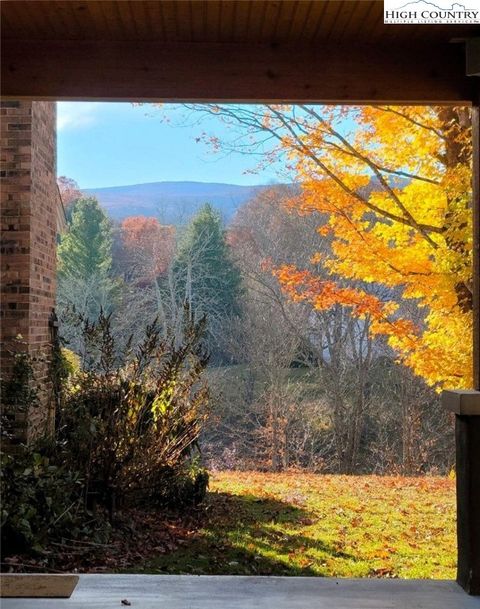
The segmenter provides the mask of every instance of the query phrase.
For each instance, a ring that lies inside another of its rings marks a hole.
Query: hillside
[[[84,189],[85,193],[96,197],[112,219],[121,220],[129,216],[136,215],[155,216],[164,224],[185,224],[205,202],[209,202],[219,210],[226,224],[231,220],[237,208],[254,196],[260,190],[268,186],[242,186],[230,184],[193,182],[159,182],[93,189]]]

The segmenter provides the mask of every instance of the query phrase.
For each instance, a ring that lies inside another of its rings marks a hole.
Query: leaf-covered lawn
[[[414,478],[363,476],[331,476],[297,473],[278,474],[223,472],[212,475],[206,510],[206,522],[202,528],[193,533],[172,553],[161,555],[145,564],[136,571],[205,574],[309,575],[355,577],[454,578],[456,562],[455,529],[455,493],[453,480],[442,478]]]

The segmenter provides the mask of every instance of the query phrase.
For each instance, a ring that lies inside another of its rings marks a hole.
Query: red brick
[[[8,351],[23,349],[34,355],[43,354],[46,360],[35,362],[35,382],[41,398],[41,406],[30,413],[24,422],[19,413],[14,413],[14,420],[21,422],[16,431],[17,441],[27,439],[51,426],[53,409],[52,388],[48,373],[48,363],[51,353],[51,341],[49,320],[55,301],[56,247],[56,219],[58,200],[58,190],[56,184],[56,104],[51,102],[29,102],[5,101],[0,104],[2,115],[1,146],[3,163],[1,177],[1,225],[2,317],[1,321],[2,371],[7,377],[12,361]],[[11,341],[20,333],[25,343],[20,345]]]

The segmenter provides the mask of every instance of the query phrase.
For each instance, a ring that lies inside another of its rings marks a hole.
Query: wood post
[[[456,415],[455,433],[456,437],[456,469],[457,513],[457,546],[458,550],[457,569],[457,581],[469,594],[480,595],[480,414],[471,416]]]
[[[472,202],[473,220],[473,347],[474,387],[476,391],[445,391],[442,397],[444,406],[455,413],[456,455],[457,528],[457,546],[458,550],[457,581],[469,594],[480,595],[480,155],[479,106],[475,105],[472,110],[473,164],[473,198]]]

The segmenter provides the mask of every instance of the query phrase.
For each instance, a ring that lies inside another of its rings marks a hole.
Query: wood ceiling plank
[[[282,3],[277,0],[269,0],[264,4],[266,4],[266,8],[263,20],[260,38],[262,41],[267,40],[271,41],[275,40],[275,33],[277,25],[281,10],[281,5]]]
[[[425,26],[418,24],[416,26],[412,27],[408,34],[408,39],[416,41],[422,39],[425,30]],[[441,32],[441,27],[435,29],[435,34],[437,34],[436,39],[441,40],[444,36],[443,32]]]
[[[75,21],[72,22],[72,19],[64,2],[57,2],[59,1],[53,3],[55,14],[55,19],[58,24],[57,31],[63,37],[69,40],[73,40],[80,37],[80,29]],[[89,10],[87,6],[87,11]]]
[[[253,17],[252,19],[253,11],[254,0],[245,0],[248,5],[248,11],[247,24],[245,35],[245,41],[248,41],[250,38],[250,33],[252,29]]]
[[[15,32],[15,29],[10,22],[11,16],[9,13],[5,13],[7,14],[2,15],[1,23],[1,27],[2,37],[9,38],[11,34]]]
[[[35,36],[43,40],[53,37],[46,16],[48,11],[42,11],[42,7],[36,2],[28,2],[28,20],[30,23]]]
[[[290,27],[286,36],[286,41],[290,42],[296,39],[300,36],[303,38],[305,25],[311,12],[313,3],[309,0],[298,0],[295,5],[295,8],[292,15]]]
[[[123,26],[120,10],[115,0],[104,0],[102,3],[103,12],[108,22],[109,30],[111,32],[112,40],[119,40],[128,39],[127,32]]]
[[[189,0],[189,4],[191,27],[191,41],[200,41],[204,40],[206,24],[206,3],[193,0]]]
[[[162,20],[164,29],[165,41],[173,41],[178,39],[179,30],[178,32],[177,14],[175,4],[169,1],[165,2],[157,2],[159,8],[162,15]]]
[[[250,17],[250,22],[248,36],[248,41],[252,42],[260,40],[267,9],[267,2],[257,2],[254,0],[252,2]]]
[[[104,2],[97,3],[100,9],[100,11],[103,17],[104,39],[109,40],[119,40],[120,34],[118,24],[118,17],[116,9],[109,0],[105,0]]]
[[[374,10],[372,17],[368,25],[365,25],[365,28],[361,30],[364,38],[370,41],[371,44],[377,41],[379,36],[384,28],[383,19],[383,10],[381,11],[378,10],[378,4],[376,1],[375,5]]]
[[[175,26],[179,42],[180,41],[192,41],[192,28],[191,9],[190,2],[186,1],[164,2],[164,13],[168,14],[168,11],[172,11],[175,19]]]
[[[288,40],[292,25],[298,6],[298,2],[296,1],[289,0],[281,3],[279,12],[276,23],[276,27],[274,33],[274,37],[275,41],[280,42],[280,41],[284,42]]]
[[[42,26],[43,35],[42,36],[43,38],[48,39],[60,37],[64,34],[64,30],[62,27],[61,19],[59,19],[59,15],[51,11],[43,10],[41,6],[38,2],[36,7],[40,9],[38,12],[40,18],[39,20]],[[54,1],[53,5],[55,8],[56,4]]]
[[[348,18],[342,25],[342,27],[337,29],[335,39],[339,41],[351,37],[353,31],[357,32],[361,29],[372,8],[372,4],[367,0],[360,2],[355,2]]]
[[[233,27],[233,22],[235,11],[235,0],[231,0],[228,2],[222,2],[221,7],[220,21],[219,28],[219,42],[225,42],[231,40],[232,33]]]
[[[312,0],[312,4],[309,19],[305,22],[304,35],[305,39],[309,41],[313,41],[318,38],[322,29],[322,22],[331,0],[323,0],[319,2]]]
[[[363,3],[367,9],[363,16],[362,20],[357,20],[359,21],[351,26],[350,35],[356,40],[364,32],[370,32],[377,22],[380,14],[383,18],[383,2],[378,3],[378,0],[370,0]]]
[[[148,12],[149,5],[157,3],[149,2],[131,2],[132,8],[137,24],[137,28],[143,40],[156,40],[158,35],[158,28],[156,22],[151,19]]]
[[[461,38],[466,37],[464,27],[460,25],[457,32],[454,28],[450,29],[450,26],[443,25],[439,25],[432,29],[430,25],[417,24],[412,26],[408,33],[408,39],[416,41],[423,39],[426,33],[430,40],[446,40],[457,37]],[[435,30],[430,33],[429,29]],[[479,29],[478,35],[480,35],[480,27]]]
[[[336,16],[333,21],[329,32],[328,39],[338,41],[341,37],[345,30],[349,25],[360,3],[348,1],[350,2],[337,2],[339,9]]]
[[[166,35],[164,17],[161,4],[155,0],[151,0],[144,3],[145,14],[150,26],[152,40],[162,42],[168,42]]]
[[[152,29],[152,24],[147,15],[146,8],[147,2],[135,2],[130,0],[129,2],[131,14],[134,21],[138,37],[141,40],[156,40]]]
[[[402,40],[405,38],[405,34],[404,25],[387,24],[383,28],[383,19],[381,24],[377,26],[377,33],[375,37],[375,40],[380,43],[384,43],[389,44],[395,41],[395,44],[398,40]]]
[[[118,16],[118,25],[122,32],[122,39],[129,40],[138,40],[139,38],[137,27],[131,10],[131,2],[128,0],[124,0],[115,2],[116,11]]]
[[[233,40],[236,42],[245,42],[248,38],[248,31],[251,12],[251,6],[250,2],[243,0],[237,0],[235,3],[235,14],[234,23]]]
[[[236,41],[235,38],[236,27],[237,15],[239,7],[239,2],[236,0],[231,0],[231,4],[233,8],[232,12],[232,16],[229,22],[225,23],[225,30],[230,32],[228,40],[231,41]]]
[[[2,35],[3,39],[16,39],[119,40],[123,39],[144,40],[214,42],[247,42],[258,43],[287,42],[320,44],[330,39],[343,41],[347,44],[409,44],[413,41],[447,41],[453,38],[479,36],[480,28],[474,25],[439,25],[434,27],[418,25],[383,25],[383,2],[379,0],[119,0],[41,0],[3,0],[0,5],[3,18]]]
[[[219,42],[219,36],[221,1],[219,0],[212,0],[205,4],[205,21],[204,40],[207,42]]]
[[[330,40],[335,25],[342,16],[348,13],[351,9],[350,5],[338,0],[334,0],[329,3],[323,18],[320,31],[322,40]],[[318,32],[316,38],[318,41]]]
[[[94,38],[92,31],[92,25],[90,21],[90,16],[91,14],[88,8],[88,2],[63,0],[62,2],[64,9],[64,17],[67,22],[69,27],[73,33],[71,38],[78,39],[90,39]]]
[[[107,40],[113,40],[113,32],[110,32],[110,29],[104,15],[102,8],[98,2],[89,2],[87,6],[91,21],[92,25],[93,34],[92,39]]]

